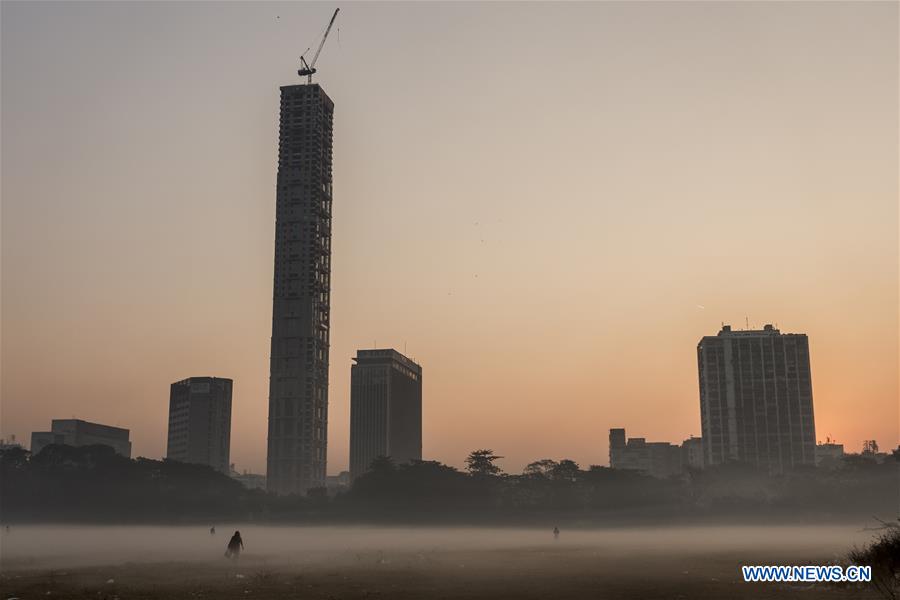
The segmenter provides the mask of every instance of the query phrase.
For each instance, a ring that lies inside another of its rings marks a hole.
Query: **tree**
[[[370,465],[369,470],[374,473],[383,474],[390,473],[396,470],[396,465],[391,457],[380,455],[375,458]]]
[[[259,493],[251,493],[237,481],[204,465],[197,465],[168,460],[159,461],[142,458],[133,460],[117,454],[114,449],[105,445],[73,446],[50,444],[24,462],[4,452],[2,456],[3,480],[0,484],[0,505],[3,509],[3,518],[8,520],[133,521],[239,518],[257,509],[262,499]]]
[[[575,481],[580,471],[579,465],[575,462],[569,459],[562,459],[551,471],[551,476],[556,480]]]
[[[542,459],[528,464],[523,471],[524,475],[532,477],[550,477],[551,473],[558,467],[558,463],[551,459]]]
[[[496,455],[489,448],[472,451],[466,460],[467,469],[472,476],[495,476],[502,473],[502,469],[493,463],[504,457]]]
[[[851,564],[871,566],[871,580],[869,584],[887,600],[896,600],[900,595],[900,528],[888,527],[878,538],[863,549],[856,548],[848,554]]]

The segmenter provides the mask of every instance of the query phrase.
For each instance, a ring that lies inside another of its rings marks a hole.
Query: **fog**
[[[553,540],[552,523],[542,528],[439,528],[435,527],[405,528],[334,526],[322,527],[266,526],[218,522],[215,536],[204,526],[14,526],[0,535],[0,569],[51,569],[158,562],[222,562],[226,544],[234,530],[240,530],[246,547],[241,563],[274,566],[336,565],[363,560],[388,561],[394,555],[425,557],[472,551],[498,551],[551,549],[589,551],[599,555],[707,555],[717,553],[759,555],[764,553],[842,557],[851,546],[870,540],[871,533],[852,526],[735,526],[645,527],[574,530],[562,530],[559,540]]]

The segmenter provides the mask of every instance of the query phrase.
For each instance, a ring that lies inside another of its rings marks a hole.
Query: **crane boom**
[[[313,58],[313,60],[310,66],[313,69],[321,52],[331,29],[340,9],[336,8],[330,21],[326,29],[322,39]]]
[[[316,73],[315,65],[324,46],[326,40],[340,9],[336,8],[323,35],[322,39],[311,62],[307,63],[303,55],[301,57],[301,61],[303,66],[298,72],[299,75],[308,77],[308,82],[311,82],[312,74]]]

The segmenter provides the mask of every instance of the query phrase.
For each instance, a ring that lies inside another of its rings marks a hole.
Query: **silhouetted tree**
[[[466,460],[467,469],[470,474],[474,476],[494,476],[502,473],[502,469],[493,463],[504,457],[496,455],[489,449],[479,449],[471,452]]]
[[[894,600],[900,597],[900,528],[887,528],[876,540],[864,548],[851,551],[848,557],[853,564],[870,566],[872,570],[872,577],[869,585],[875,589],[887,600]]]
[[[568,459],[563,459],[551,469],[551,476],[556,480],[575,481],[580,473],[580,469],[577,463]]]
[[[259,490],[248,490],[237,481],[209,467],[167,460],[127,459],[106,446],[71,447],[51,444],[35,455],[16,448],[0,451],[0,520],[160,522],[167,521],[221,522],[227,519],[301,520],[344,519],[399,520],[521,520],[573,518],[590,518],[612,511],[665,515],[683,511],[698,514],[716,513],[743,516],[764,511],[866,515],[895,510],[897,461],[879,462],[867,456],[847,456],[835,469],[797,468],[776,476],[739,462],[716,466],[661,480],[640,472],[593,466],[583,471],[573,460],[539,460],[527,465],[522,475],[504,475],[495,462],[501,458],[488,449],[473,451],[466,460],[466,472],[435,461],[414,461],[399,465],[387,457],[376,458],[368,472],[356,478],[348,491],[329,499],[320,488],[305,495],[278,496]]]
[[[551,474],[558,465],[558,463],[551,459],[543,459],[528,464],[523,471],[524,475],[532,477],[550,477]]]
[[[196,518],[206,521],[214,517],[240,517],[259,508],[264,492],[247,490],[237,481],[207,466],[141,458],[134,460],[116,454],[112,448],[104,445],[77,447],[62,445],[47,445],[39,454],[30,456],[24,464],[20,457],[4,455],[0,458],[4,480],[0,489],[0,503],[4,518],[23,519],[84,520],[147,520]],[[8,482],[6,475],[11,468],[17,472]]]
[[[382,455],[376,457],[372,462],[368,471],[379,474],[385,474],[394,472],[396,470],[396,466],[392,458]]]

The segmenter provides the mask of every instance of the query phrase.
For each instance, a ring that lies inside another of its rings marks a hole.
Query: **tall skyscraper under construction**
[[[267,480],[268,490],[279,493],[306,493],[309,489],[325,485],[327,440],[332,192],[332,146],[333,102],[318,84],[309,83],[281,87],[279,146],[276,203],[276,221],[269,402]]]

